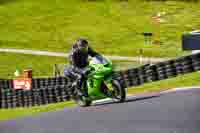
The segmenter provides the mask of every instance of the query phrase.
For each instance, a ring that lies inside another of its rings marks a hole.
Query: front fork
[[[113,92],[111,91],[115,91],[114,90],[112,82],[112,78],[108,77],[108,78],[104,80],[104,82],[106,86],[108,89],[108,91]]]

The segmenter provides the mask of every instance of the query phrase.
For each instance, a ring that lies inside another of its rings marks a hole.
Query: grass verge
[[[35,107],[25,108],[8,109],[0,109],[0,120],[5,120],[14,119],[19,117],[23,117],[27,116],[36,115],[40,113],[45,112],[54,111],[62,109],[66,107],[72,107],[76,105],[73,101],[67,101],[69,102],[65,102],[53,104],[44,105]]]
[[[114,0],[91,1],[75,0],[58,0],[54,1],[44,0],[37,1],[33,0],[7,0],[13,2],[0,3],[0,48],[19,48],[66,52],[70,49],[71,46],[78,37],[84,37],[88,39],[93,48],[106,55],[138,56],[142,47],[144,56],[163,57],[173,57],[185,54],[182,50],[181,43],[181,37],[184,32],[188,32],[200,28],[199,9],[200,2],[172,1],[157,1],[131,0],[122,2]],[[143,32],[153,32],[153,40],[161,40],[164,45],[157,45],[145,44],[144,39]],[[166,14],[161,16],[164,22],[159,25],[153,21],[152,16],[158,15],[159,11]]]

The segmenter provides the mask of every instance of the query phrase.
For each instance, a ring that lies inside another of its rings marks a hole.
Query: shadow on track
[[[152,96],[138,97],[128,97],[124,103],[133,102],[143,100],[154,98],[160,97],[160,95],[152,95],[154,96],[150,95]],[[120,104],[120,102],[110,101],[107,102],[97,103],[91,106],[101,106],[113,104]]]

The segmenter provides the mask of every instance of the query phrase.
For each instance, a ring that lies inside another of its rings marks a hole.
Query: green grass
[[[34,115],[36,115],[40,113],[45,112],[54,111],[62,109],[66,107],[72,107],[76,105],[73,101],[70,101],[66,102],[58,103],[54,104],[50,104],[41,106],[32,107],[28,108],[24,108],[8,109],[0,109],[0,121],[3,120],[7,120],[16,118],[21,117],[29,116]]]
[[[189,74],[183,75],[185,76],[180,76],[173,78],[165,80],[152,83],[145,84],[141,86],[137,87],[129,88],[128,93],[131,94],[142,93],[159,91],[164,89],[168,89],[178,87],[197,86],[199,86],[200,84],[200,73],[198,72],[194,72],[196,73]],[[36,107],[26,108],[8,109],[0,109],[0,120],[4,120],[13,119],[18,117],[22,117],[34,115],[38,115],[40,113],[50,111],[60,110],[66,107],[69,107],[77,105],[74,102],[70,101],[69,102],[65,102],[61,103],[52,104]]]
[[[139,55],[139,49],[144,48],[144,55],[148,56],[169,57],[179,56],[187,53],[181,51],[181,35],[185,32],[200,28],[199,9],[200,3],[176,1],[166,1],[168,2],[156,1],[148,2],[140,0],[131,0],[127,2],[121,2],[113,0],[106,0],[89,2],[82,0],[58,0],[54,1],[44,0],[37,1],[33,0],[13,0],[0,4],[0,48],[18,48],[35,49],[53,51],[67,52],[76,38],[80,37],[84,37],[88,38],[93,48],[104,54],[114,55],[135,56]],[[139,34],[146,31],[153,32],[157,37],[158,30],[161,34],[161,41],[164,42],[162,46],[154,45],[146,45],[145,46],[143,36]],[[159,26],[151,21],[151,17],[161,11],[166,11],[165,19],[167,21]]]
[[[67,64],[68,62],[66,58],[55,57],[41,56],[29,55],[19,54],[1,53],[0,54],[0,62],[1,60],[0,67],[0,78],[6,79],[7,78],[14,78],[14,73],[18,68],[21,72],[25,69],[29,69],[30,67],[33,71],[33,76],[36,77],[53,77],[54,75],[54,64],[58,64],[60,63]]]

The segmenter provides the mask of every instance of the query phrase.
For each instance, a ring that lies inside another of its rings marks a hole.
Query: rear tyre
[[[117,80],[113,80],[114,95],[114,99],[113,97],[114,101],[123,102],[126,100],[126,92],[125,88],[122,88],[120,84]]]

